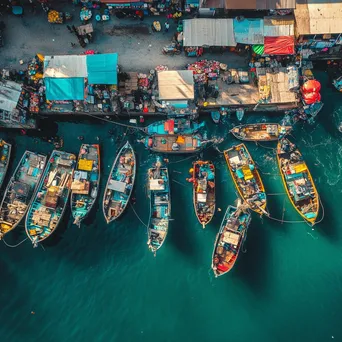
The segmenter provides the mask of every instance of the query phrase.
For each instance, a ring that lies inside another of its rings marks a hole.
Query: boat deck
[[[197,136],[185,135],[163,135],[159,136],[153,136],[153,144],[152,149],[157,151],[164,152],[192,152],[198,150],[200,147],[200,141]]]
[[[104,208],[106,219],[109,221],[121,215],[121,214],[126,207],[130,197],[133,186],[134,179],[135,175],[136,165],[134,153],[130,145],[128,147],[121,151],[121,153],[114,162],[115,164],[112,171],[110,178],[108,182],[106,191],[105,193]]]
[[[70,192],[71,178],[75,165],[75,155],[64,152],[54,151],[50,158],[50,162],[45,171],[44,177],[41,181],[35,199],[30,208],[26,220],[26,229],[28,234],[32,241],[36,238],[41,241],[50,236],[57,226],[66,206]]]
[[[250,219],[250,215],[242,212],[237,213],[236,211],[231,209],[232,210],[226,212],[224,220],[223,220],[215,248],[213,258],[214,256],[213,265],[215,267],[214,272],[218,275],[228,272],[233,266],[236,260],[248,226]]]
[[[73,181],[71,185],[72,193],[71,200],[72,214],[75,219],[74,223],[79,224],[82,219],[87,215],[93,204],[97,196],[97,190],[100,176],[99,163],[99,145],[93,145],[83,144],[81,147],[76,171],[74,173]]]

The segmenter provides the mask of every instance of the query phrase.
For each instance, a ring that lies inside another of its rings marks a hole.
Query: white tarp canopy
[[[61,56],[46,56],[44,62],[44,78],[50,77],[51,78],[84,78],[88,76],[87,69],[86,56],[84,55],[80,56],[76,55],[63,55]]]
[[[5,81],[7,82],[1,82],[0,85],[0,109],[6,111],[11,112],[16,108],[21,92],[21,85],[17,83],[9,81]]]
[[[149,182],[149,186],[150,190],[165,190],[165,184],[163,180],[161,179],[150,179]]]
[[[159,100],[194,100],[194,84],[193,71],[189,70],[180,70],[178,71],[161,71],[157,73],[158,80],[159,96]]]
[[[124,193],[126,188],[126,183],[111,179],[109,182],[108,187],[111,191],[112,190]]]
[[[206,46],[236,46],[236,43],[234,35],[233,23],[233,19],[208,19],[202,18],[200,19],[192,19],[183,21],[183,31],[184,35],[183,44],[185,46],[199,47]]]

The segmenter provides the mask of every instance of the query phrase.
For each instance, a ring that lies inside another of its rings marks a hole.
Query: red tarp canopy
[[[278,37],[264,37],[264,54],[269,55],[287,55],[294,54],[294,37],[292,36],[282,36]]]

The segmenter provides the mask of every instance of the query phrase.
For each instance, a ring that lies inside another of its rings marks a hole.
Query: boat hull
[[[136,172],[136,157],[133,149],[128,140],[125,145],[119,151],[113,163],[106,185],[102,203],[103,213],[107,224],[119,218],[125,210],[128,204],[134,187]],[[129,164],[120,164],[120,158],[129,158]],[[125,181],[119,180],[120,174],[125,177]],[[120,173],[120,165],[122,165],[121,169],[123,173]],[[127,182],[129,178],[130,183]]]
[[[210,223],[215,213],[216,202],[215,201],[215,168],[212,162],[206,161],[198,161],[193,163],[193,172],[192,176],[193,180],[193,199],[194,209],[198,220],[203,228]],[[207,187],[205,190],[205,197],[206,195],[205,202],[202,201],[203,206],[199,203],[198,198],[200,196],[198,188],[203,181],[207,182]],[[210,173],[210,181],[207,174],[206,180],[199,181],[199,172],[201,172],[201,167],[204,172]],[[206,172],[205,170],[209,168]],[[206,204],[204,208],[204,203]],[[211,184],[208,183],[211,182]]]
[[[277,141],[287,135],[291,132],[292,128],[291,126],[280,126],[279,124],[261,123],[254,124],[250,124],[242,125],[237,126],[230,130],[230,133],[236,138],[243,141],[255,141],[260,142]],[[273,130],[274,134],[270,134],[266,128],[273,127],[274,131]]]
[[[8,143],[7,144],[4,140],[0,140],[0,187],[0,189],[3,184],[4,180],[7,173],[11,154],[12,145]]]
[[[266,213],[266,207],[267,205],[265,189],[262,180],[258,171],[255,167],[255,164],[252,158],[245,145],[243,144],[239,144],[230,149],[224,151],[224,155],[226,160],[227,165],[234,183],[236,188],[237,189],[240,196],[243,200],[245,202],[249,205],[250,209],[257,213],[261,215]],[[233,150],[240,150],[242,147],[247,154],[249,158],[250,163],[253,165],[254,169],[252,172],[254,178],[260,190],[260,193],[263,193],[265,197],[265,202],[261,205],[257,207],[251,205],[248,199],[243,190],[238,183],[236,174],[235,173],[232,168],[231,164],[229,160],[228,153]]]
[[[192,154],[200,152],[204,147],[206,142],[203,141],[201,136],[197,134],[196,135],[190,134],[186,134],[178,135],[174,134],[170,135],[155,135],[147,137],[144,141],[145,146],[150,150],[157,153],[174,154]]]
[[[33,199],[33,196],[41,178],[46,162],[47,157],[43,155],[40,155],[30,151],[25,151],[6,188],[0,207],[0,238],[1,238],[11,231],[14,230],[24,217]]]
[[[145,132],[149,135],[160,134],[164,135],[167,134],[191,134],[195,133],[199,130],[205,125],[204,122],[200,123],[193,122],[192,120],[182,118],[180,119],[173,119],[162,121],[155,122],[149,125],[145,128]]]
[[[280,154],[279,152],[281,148],[281,142],[279,142],[277,146],[277,162],[279,170],[281,175],[284,188],[291,203],[296,210],[303,219],[310,224],[313,225],[315,224],[318,216],[320,205],[318,192],[310,172],[304,160],[301,160],[301,164],[305,165],[306,170],[304,172],[308,173],[307,174],[308,179],[312,186],[314,195],[314,200],[316,208],[314,211],[314,216],[311,218],[306,217],[302,212],[300,208],[301,208],[301,206],[295,202],[289,188],[289,184],[286,178],[282,167]],[[296,148],[297,153],[301,156],[302,156],[299,150]]]
[[[71,200],[70,202],[72,215],[74,219],[74,224],[80,227],[82,221],[86,218],[96,202],[100,181],[100,146],[97,144],[92,145],[88,144],[82,144],[80,150],[76,169],[74,173],[73,182],[71,186]],[[73,187],[77,188],[73,191]],[[78,179],[76,181],[76,174]]]
[[[148,169],[148,195],[150,202],[150,217],[148,225],[148,242],[147,242],[150,252],[156,253],[161,248],[164,243],[168,233],[171,210],[170,180],[167,168],[161,167],[160,169],[152,168]],[[157,179],[150,175],[155,175],[159,170],[161,176]],[[162,188],[155,185],[160,183],[163,184]]]
[[[216,277],[222,276],[232,270],[237,260],[241,248],[247,236],[247,230],[251,220],[251,216],[249,212],[246,212],[239,208],[228,206],[223,219],[218,233],[215,240],[212,258],[212,262],[211,266],[215,276]],[[225,234],[231,235],[226,239]]]
[[[27,214],[25,222],[25,227],[27,235],[35,248],[41,242],[45,240],[53,234],[57,228],[64,214],[67,204],[71,189],[71,185],[72,177],[75,166],[76,156],[70,153],[54,150],[51,155],[35,193]]]

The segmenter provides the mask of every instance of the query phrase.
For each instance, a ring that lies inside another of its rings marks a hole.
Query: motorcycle
[[[165,55],[169,55],[173,56],[176,55],[180,55],[181,53],[180,47],[179,44],[175,43],[171,43],[173,44],[163,47],[162,52]]]

